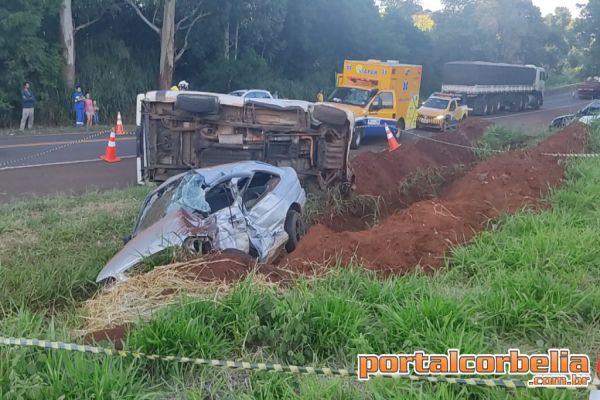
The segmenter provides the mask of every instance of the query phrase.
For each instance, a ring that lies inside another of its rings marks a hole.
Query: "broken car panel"
[[[295,171],[290,167],[280,168],[261,162],[248,161],[189,171],[169,179],[147,196],[139,215],[131,238],[122,250],[112,258],[97,277],[97,283],[111,279],[124,280],[127,271],[147,257],[154,255],[170,247],[183,247],[202,253],[221,250],[236,249],[255,256],[264,263],[273,257],[294,238],[298,237],[299,232],[286,230],[286,221],[291,213],[300,213],[306,201],[306,196]]]

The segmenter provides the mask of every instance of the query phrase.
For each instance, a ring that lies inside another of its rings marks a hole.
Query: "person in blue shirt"
[[[20,125],[20,129],[22,132],[25,128],[26,122],[28,129],[32,129],[33,125],[34,115],[34,105],[35,99],[33,94],[30,89],[30,85],[27,81],[23,87],[21,94],[22,106],[22,117]]]
[[[73,93],[72,98],[76,119],[76,126],[83,126],[84,122],[85,112],[84,113],[85,107],[84,102],[85,98],[82,92],[81,87],[77,87],[76,91]]]

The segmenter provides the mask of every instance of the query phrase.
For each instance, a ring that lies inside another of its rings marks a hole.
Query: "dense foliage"
[[[445,61],[461,59],[535,64],[547,67],[556,83],[572,78],[600,73],[600,42],[596,39],[600,33],[600,0],[590,0],[576,19],[566,8],[560,8],[544,18],[530,0],[444,0],[444,9],[433,13],[423,9],[417,0],[207,0],[200,1],[176,0],[175,24],[175,52],[185,49],[175,66],[174,82],[184,79],[191,83],[191,88],[224,92],[235,89],[254,87],[269,89],[282,97],[312,99],[319,88],[332,89],[334,76],[345,58],[365,58],[392,59],[424,65],[423,95],[439,88],[441,67]],[[122,110],[127,120],[131,120],[136,93],[158,87],[161,36],[155,33],[148,21],[161,28],[164,0],[13,0],[0,3],[0,126],[15,125],[20,111],[20,88],[24,80],[30,81],[37,100],[36,119],[46,124],[65,124],[70,118],[69,88],[64,72],[65,62],[60,19],[60,13],[66,3],[72,4],[72,17],[75,28],[75,82],[98,99],[104,118]],[[189,30],[192,9],[197,10],[204,15]]]

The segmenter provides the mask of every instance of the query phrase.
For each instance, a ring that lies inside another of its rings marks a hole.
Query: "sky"
[[[577,3],[587,3],[587,0],[532,0],[534,4],[540,8],[543,16],[553,12],[557,6],[564,6],[569,8],[574,16],[578,16],[579,14],[578,8],[576,6]],[[422,0],[421,3],[424,9],[429,9],[433,11],[438,10],[442,8],[440,0]]]

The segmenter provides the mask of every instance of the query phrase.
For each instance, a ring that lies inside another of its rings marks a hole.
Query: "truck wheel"
[[[494,101],[492,100],[488,100],[486,103],[487,108],[486,109],[486,115],[492,115],[496,112],[495,107]]]
[[[290,253],[294,251],[304,234],[304,225],[299,213],[296,210],[290,209],[287,214],[286,219],[284,224],[284,228],[289,237],[289,238],[285,246],[286,251]]]
[[[403,119],[399,119],[397,123],[397,129],[395,135],[396,140],[400,140],[403,135],[403,131],[405,130],[405,123]]]
[[[534,95],[534,99],[532,104],[532,108],[535,110],[539,110],[540,108],[540,101],[538,96],[536,95]]]
[[[520,96],[519,97],[519,111],[524,111],[526,107],[526,102],[523,95],[522,95]]]
[[[351,145],[351,149],[358,149],[360,146],[362,139],[362,131],[357,129],[355,129],[352,136]]]
[[[217,114],[219,111],[219,99],[215,96],[191,94],[179,94],[175,104],[175,109],[198,114]]]

